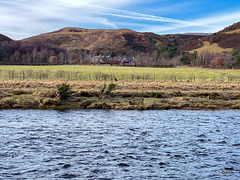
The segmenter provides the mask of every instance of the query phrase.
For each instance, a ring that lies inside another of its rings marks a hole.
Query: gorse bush
[[[63,100],[67,99],[69,97],[70,85],[66,84],[67,83],[63,83],[59,85],[57,85],[59,96],[60,94],[60,99]]]

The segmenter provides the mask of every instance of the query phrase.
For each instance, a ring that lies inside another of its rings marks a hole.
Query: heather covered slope
[[[220,31],[216,33],[211,34],[211,35],[200,38],[187,41],[179,46],[181,52],[186,51],[193,51],[203,47],[204,45],[208,45],[209,44],[205,42],[209,42],[211,46],[212,45],[214,44],[214,46],[207,47],[205,48],[209,50],[207,51],[215,53],[214,50],[214,49],[217,45],[220,49],[221,48],[225,49],[226,52],[230,52],[230,49],[235,49],[240,50],[240,22],[239,22],[227,27]],[[223,50],[218,53],[222,53],[225,51]]]
[[[0,42],[7,41],[9,42],[13,40],[8,37],[2,34],[0,34]]]

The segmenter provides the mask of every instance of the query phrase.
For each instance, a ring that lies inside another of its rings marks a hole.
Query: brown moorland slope
[[[26,41],[39,40],[65,48],[70,49],[83,49],[93,51],[91,50],[111,51],[115,51],[119,52],[128,50],[129,46],[133,49],[139,49],[145,52],[156,48],[148,41],[146,37],[141,34],[128,29],[113,30],[97,29],[90,29],[76,28],[68,27],[60,30],[32,37],[22,40],[24,42]]]
[[[223,30],[213,34],[207,37],[203,38],[205,40],[209,41],[211,43],[218,43],[220,47],[225,48],[231,48],[240,50],[240,22],[238,22],[224,29]]]
[[[152,33],[142,33],[133,31],[129,29],[120,29],[116,30],[108,29],[89,29],[79,28],[67,27],[56,31],[47,33],[32,37],[22,40],[22,42],[36,41],[37,40],[59,46],[63,48],[70,49],[83,49],[91,51],[95,50],[99,50],[102,52],[113,52],[117,54],[121,54],[125,51],[136,52],[151,52],[159,49],[160,46],[166,46],[173,45],[177,46],[182,43],[188,39],[198,39],[204,36],[201,36],[180,34],[166,35],[159,35]]]

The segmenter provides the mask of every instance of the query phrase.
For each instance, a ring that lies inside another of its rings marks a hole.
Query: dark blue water
[[[177,110],[163,111],[117,111],[87,110],[60,112],[56,111],[17,110],[0,111],[0,179],[61,179],[65,178],[80,179],[157,179],[229,179],[234,180],[240,179],[240,111],[181,111]]]

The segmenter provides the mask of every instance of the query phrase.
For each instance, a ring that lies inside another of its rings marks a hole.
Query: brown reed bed
[[[240,84],[236,83],[204,82],[168,82],[136,81],[119,81],[115,82],[107,81],[70,81],[59,79],[54,80],[0,80],[0,109],[11,109],[15,108],[20,109],[129,109],[139,110],[162,109],[240,109]],[[56,86],[63,83],[70,84],[71,90],[69,93],[69,98],[65,101],[60,101]],[[108,94],[103,92],[104,86],[109,84],[114,83],[117,87]]]

